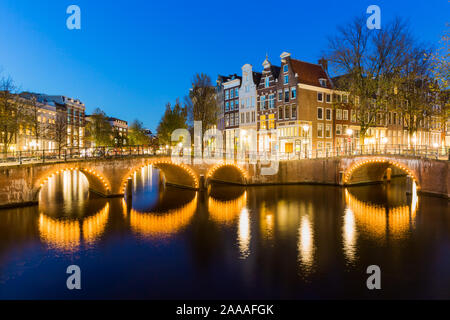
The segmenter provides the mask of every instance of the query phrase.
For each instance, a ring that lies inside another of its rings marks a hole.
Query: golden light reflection
[[[133,230],[138,233],[145,236],[152,236],[169,235],[175,233],[188,224],[195,212],[197,207],[197,193],[192,201],[180,208],[170,210],[165,213],[142,213],[132,209],[130,211],[130,224]]]
[[[53,219],[41,213],[39,217],[39,231],[41,239],[51,247],[58,250],[65,251],[74,251],[79,248],[81,241],[81,234],[86,243],[90,244],[97,240],[104,231],[105,229],[109,214],[109,203],[107,203],[98,213],[83,220],[81,222],[77,220],[73,221]]]
[[[268,208],[267,204],[263,201],[261,204],[260,215],[260,227],[261,233],[267,240],[271,240],[273,239],[274,227],[275,222],[274,219],[274,215],[273,211]]]
[[[345,210],[343,230],[343,242],[344,254],[346,257],[347,261],[352,262],[355,260],[356,252],[356,232],[355,217],[353,212],[350,208],[346,208]]]
[[[42,240],[47,243],[52,247],[58,250],[67,251],[74,251],[78,248],[80,244],[81,232],[80,225],[79,221],[61,221],[50,218],[41,213],[39,219],[39,232]]]
[[[208,207],[211,219],[217,222],[221,223],[228,224],[232,223],[245,207],[247,203],[247,190],[238,198],[233,200],[223,201],[217,200],[212,197],[209,197],[208,202]]]
[[[238,241],[239,245],[240,257],[243,259],[247,258],[250,254],[250,240],[251,236],[250,231],[250,222],[249,213],[247,209],[248,208],[243,208],[239,217],[238,234]]]
[[[298,259],[303,272],[308,272],[312,270],[314,255],[314,237],[312,224],[309,216],[304,214],[301,218],[299,230],[298,241],[298,250],[299,254]]]
[[[93,216],[84,219],[83,224],[83,239],[88,243],[92,243],[96,241],[104,231],[108,220],[109,212],[109,203],[106,203],[105,207],[98,212],[98,213]]]
[[[345,197],[347,206],[355,215],[356,226],[364,230],[372,237],[381,239],[385,237],[387,232],[391,236],[401,238],[415,226],[414,225],[418,201],[417,193],[414,191],[412,198],[412,206],[405,205],[391,208],[387,208],[383,206],[361,201],[354,196],[346,189],[345,192]]]

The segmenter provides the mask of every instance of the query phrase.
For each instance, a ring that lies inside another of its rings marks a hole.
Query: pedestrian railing
[[[387,145],[380,146],[365,145],[355,148],[329,148],[296,150],[292,152],[264,151],[258,152],[252,152],[245,150],[237,150],[225,152],[211,152],[209,158],[205,159],[211,162],[224,160],[244,162],[283,160],[313,159],[356,156],[367,155],[396,155],[425,158],[429,159],[450,160],[450,149],[440,148],[434,148],[427,146]],[[177,156],[181,158],[192,160],[193,154],[186,154],[181,150],[174,155],[170,148],[156,149],[149,146],[128,146],[124,147],[67,148],[63,149],[16,151],[6,152],[0,154],[0,165],[4,165],[53,162],[66,161],[74,161],[98,159],[108,159],[121,158],[135,156]]]

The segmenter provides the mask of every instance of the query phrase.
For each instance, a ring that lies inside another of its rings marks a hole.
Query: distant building
[[[127,121],[112,117],[111,116],[108,120],[113,130],[113,135],[114,145],[117,146],[126,146],[128,143],[128,123]]]
[[[262,74],[252,70],[252,65],[246,63],[242,68],[242,83],[239,91],[240,107],[239,111],[240,115],[240,121],[239,128],[245,130],[257,130],[257,86],[259,84]]]
[[[19,96],[22,101],[27,107],[25,111],[29,118],[26,124],[21,124],[17,135],[15,148],[19,151],[36,150],[44,150],[55,149],[56,145],[54,140],[55,130],[55,125],[57,110],[55,103],[45,95],[26,92],[22,92]]]
[[[46,96],[56,104],[57,109],[63,114],[65,113],[67,117],[66,116],[67,136],[66,147],[70,148],[75,147],[84,147],[85,125],[85,105],[80,100],[58,95],[59,96]]]

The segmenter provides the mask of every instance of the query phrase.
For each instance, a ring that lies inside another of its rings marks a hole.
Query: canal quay
[[[66,159],[62,161],[33,161],[2,166],[0,194],[3,207],[0,211],[0,299],[131,299],[331,299],[335,298],[362,299],[450,299],[450,274],[450,229],[448,193],[448,161],[408,155],[370,154],[346,157],[280,160],[276,175],[260,175],[265,165],[224,161],[199,165],[179,163],[169,157],[129,154],[103,159]],[[78,265],[82,272],[82,290],[68,290],[66,269],[70,265]],[[381,271],[382,290],[369,290],[367,286],[367,266],[378,265]]]

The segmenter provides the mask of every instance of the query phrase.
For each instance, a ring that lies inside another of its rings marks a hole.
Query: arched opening
[[[59,196],[63,196],[69,199],[74,197],[76,193],[76,197],[81,199],[81,194],[86,193],[86,189],[95,194],[105,197],[109,195],[111,189],[109,184],[103,176],[91,169],[81,168],[62,168],[50,173],[48,172],[41,178],[36,180],[34,187],[34,199],[38,202],[41,196],[41,192],[43,189],[47,192],[49,196],[53,196],[55,192],[60,193]]]
[[[376,183],[382,182],[389,178],[410,176],[413,181],[419,187],[418,181],[413,171],[404,165],[398,162],[387,159],[381,158],[379,159],[368,159],[356,162],[349,167],[344,174],[343,181],[344,185],[356,185]]]
[[[246,185],[247,177],[247,172],[236,164],[222,163],[217,165],[210,169],[206,176],[207,184],[212,183],[219,183],[239,185]]]
[[[168,161],[162,161],[160,162],[149,162],[145,164],[138,167],[132,169],[127,176],[123,180],[121,189],[123,194],[125,194],[126,186],[128,178],[133,178],[136,172],[151,165],[156,168],[160,170],[161,177],[160,180],[165,184],[170,185],[176,187],[192,189],[199,189],[199,180],[196,174],[192,169],[187,166],[183,164],[178,164]]]

